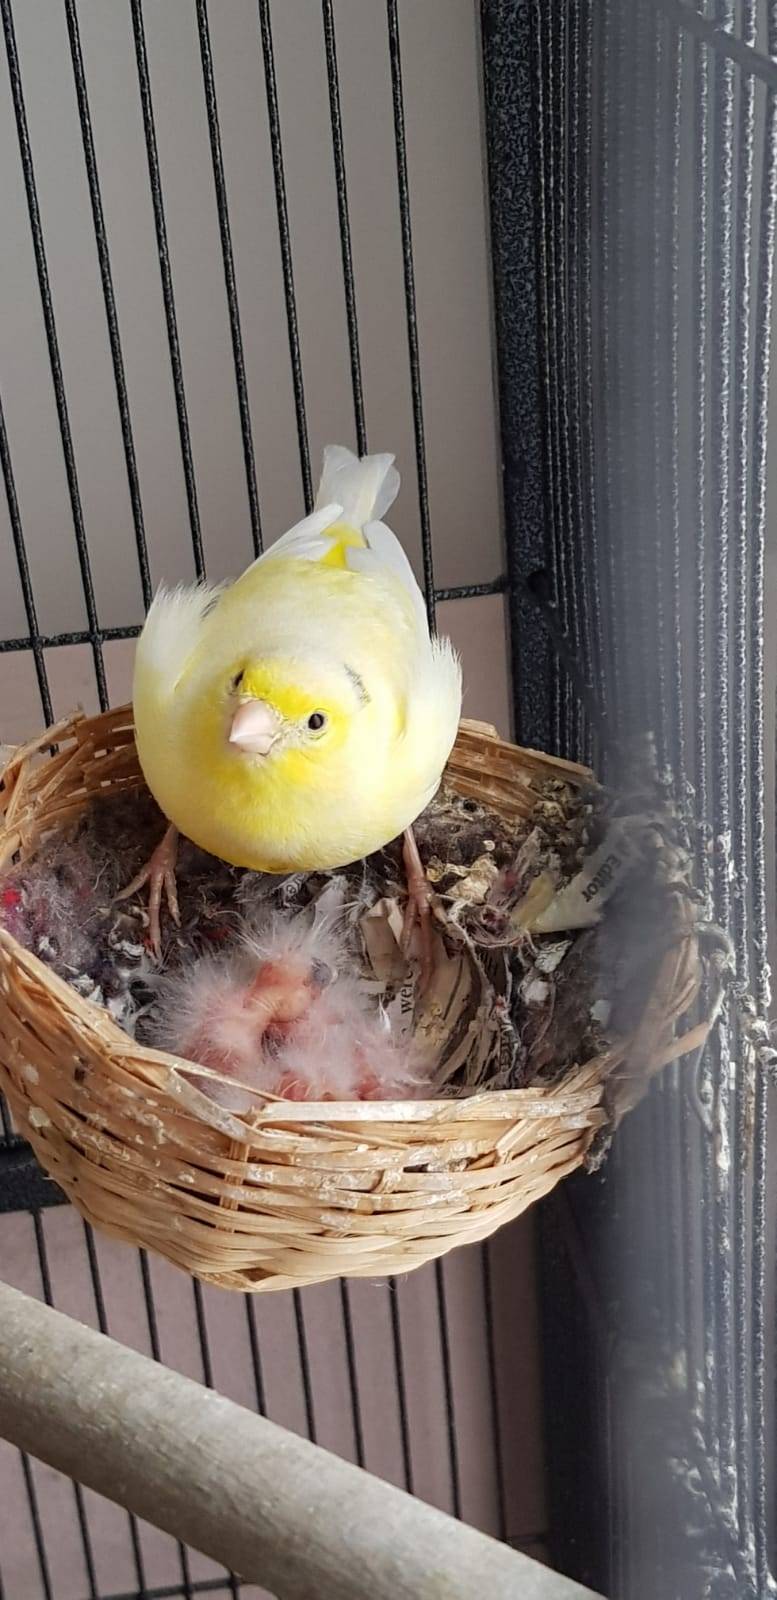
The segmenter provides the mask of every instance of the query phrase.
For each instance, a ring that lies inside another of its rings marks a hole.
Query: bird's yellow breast
[[[249,757],[228,744],[224,714],[215,699],[202,695],[162,721],[147,714],[140,700],[136,706],[138,750],[144,775],[163,812],[198,846],[236,866],[276,873],[341,867],[381,848],[413,821],[428,799],[423,783],[397,759],[396,723],[379,705],[367,707],[350,725],[335,729],[332,743],[325,750],[291,746],[262,757]]]

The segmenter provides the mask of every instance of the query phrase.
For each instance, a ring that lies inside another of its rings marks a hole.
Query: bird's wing
[[[296,524],[270,546],[243,574],[241,579],[279,557],[293,557],[304,560],[317,561],[324,559],[331,547],[332,539],[326,537],[326,531],[338,523],[343,514],[343,506],[336,501],[320,507]]]
[[[423,805],[431,799],[455,741],[461,715],[462,677],[460,660],[449,639],[436,637],[429,641],[428,650],[420,652],[406,702],[406,719],[404,739],[406,758],[419,775],[428,774],[428,791]]]
[[[223,593],[223,587],[204,585],[187,587],[180,586],[170,589],[163,585],[156,594],[148,613],[137,647],[135,661],[135,694],[139,690],[159,701],[171,695],[201,639],[203,624]]]
[[[428,633],[428,622],[424,599],[405,551],[395,534],[383,522],[369,522],[364,529],[365,547],[348,548],[345,558],[349,570],[372,575],[389,574],[399,581],[411,599],[417,622],[424,633]]]

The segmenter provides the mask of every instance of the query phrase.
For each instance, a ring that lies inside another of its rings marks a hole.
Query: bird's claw
[[[409,954],[416,928],[418,927],[420,964],[420,989],[422,994],[428,987],[433,973],[433,946],[431,922],[431,910],[429,893],[421,890],[416,892],[411,885],[408,885],[409,896],[404,919],[401,943],[402,952],[406,959]]]
[[[420,992],[424,993],[428,987],[433,973],[433,945],[431,911],[432,888],[424,872],[414,837],[409,830],[404,843],[404,861],[407,880],[408,898],[404,918],[401,940],[402,955],[408,958],[416,929],[418,930],[420,965]]]
[[[180,926],[180,915],[176,879],[177,829],[170,827],[146,864],[127,886],[116,896],[117,900],[126,900],[149,885],[148,915],[149,919],[149,946],[157,961],[161,953],[161,935],[160,916],[163,892],[169,913],[176,926]]]

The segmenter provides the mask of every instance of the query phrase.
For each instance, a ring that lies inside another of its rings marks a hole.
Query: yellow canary
[[[430,636],[424,601],[400,543],[381,519],[396,497],[400,482],[391,454],[358,458],[342,447],[327,448],[314,511],[284,535],[228,587],[199,586],[158,592],[138,643],[134,683],[134,707],[138,754],[149,788],[174,828],[142,879],[152,883],[153,936],[158,936],[158,908],[163,880],[174,911],[174,829],[233,865],[275,873],[341,867],[374,851],[408,829],[433,796],[456,735],[461,709],[460,663],[449,641]],[[420,898],[420,863],[410,834],[406,851],[411,889]]]

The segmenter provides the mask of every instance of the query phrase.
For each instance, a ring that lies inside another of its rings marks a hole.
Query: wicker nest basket
[[[223,1112],[185,1078],[182,1061],[138,1045],[99,1007],[83,999],[7,933],[0,930],[0,1083],[20,1132],[27,1137],[41,1165],[88,1221],[118,1238],[156,1251],[204,1281],[238,1290],[287,1289],[343,1276],[375,1277],[407,1272],[457,1246],[482,1240],[533,1203],[584,1162],[594,1138],[640,1099],[652,1074],[702,1041],[703,1025],[679,1038],[676,1027],[697,996],[701,969],[691,908],[680,900],[676,937],[661,963],[651,997],[635,1033],[573,1068],[561,1083],[423,1102],[297,1103],[274,1101],[242,1117]],[[75,715],[13,754],[0,789],[0,868],[32,854],[43,837],[73,820],[95,795],[141,787],[130,711],[126,709],[91,718]],[[593,781],[588,770],[506,744],[486,725],[463,722],[448,773],[456,788],[511,818],[531,815],[540,785],[550,776],[577,785]]]

